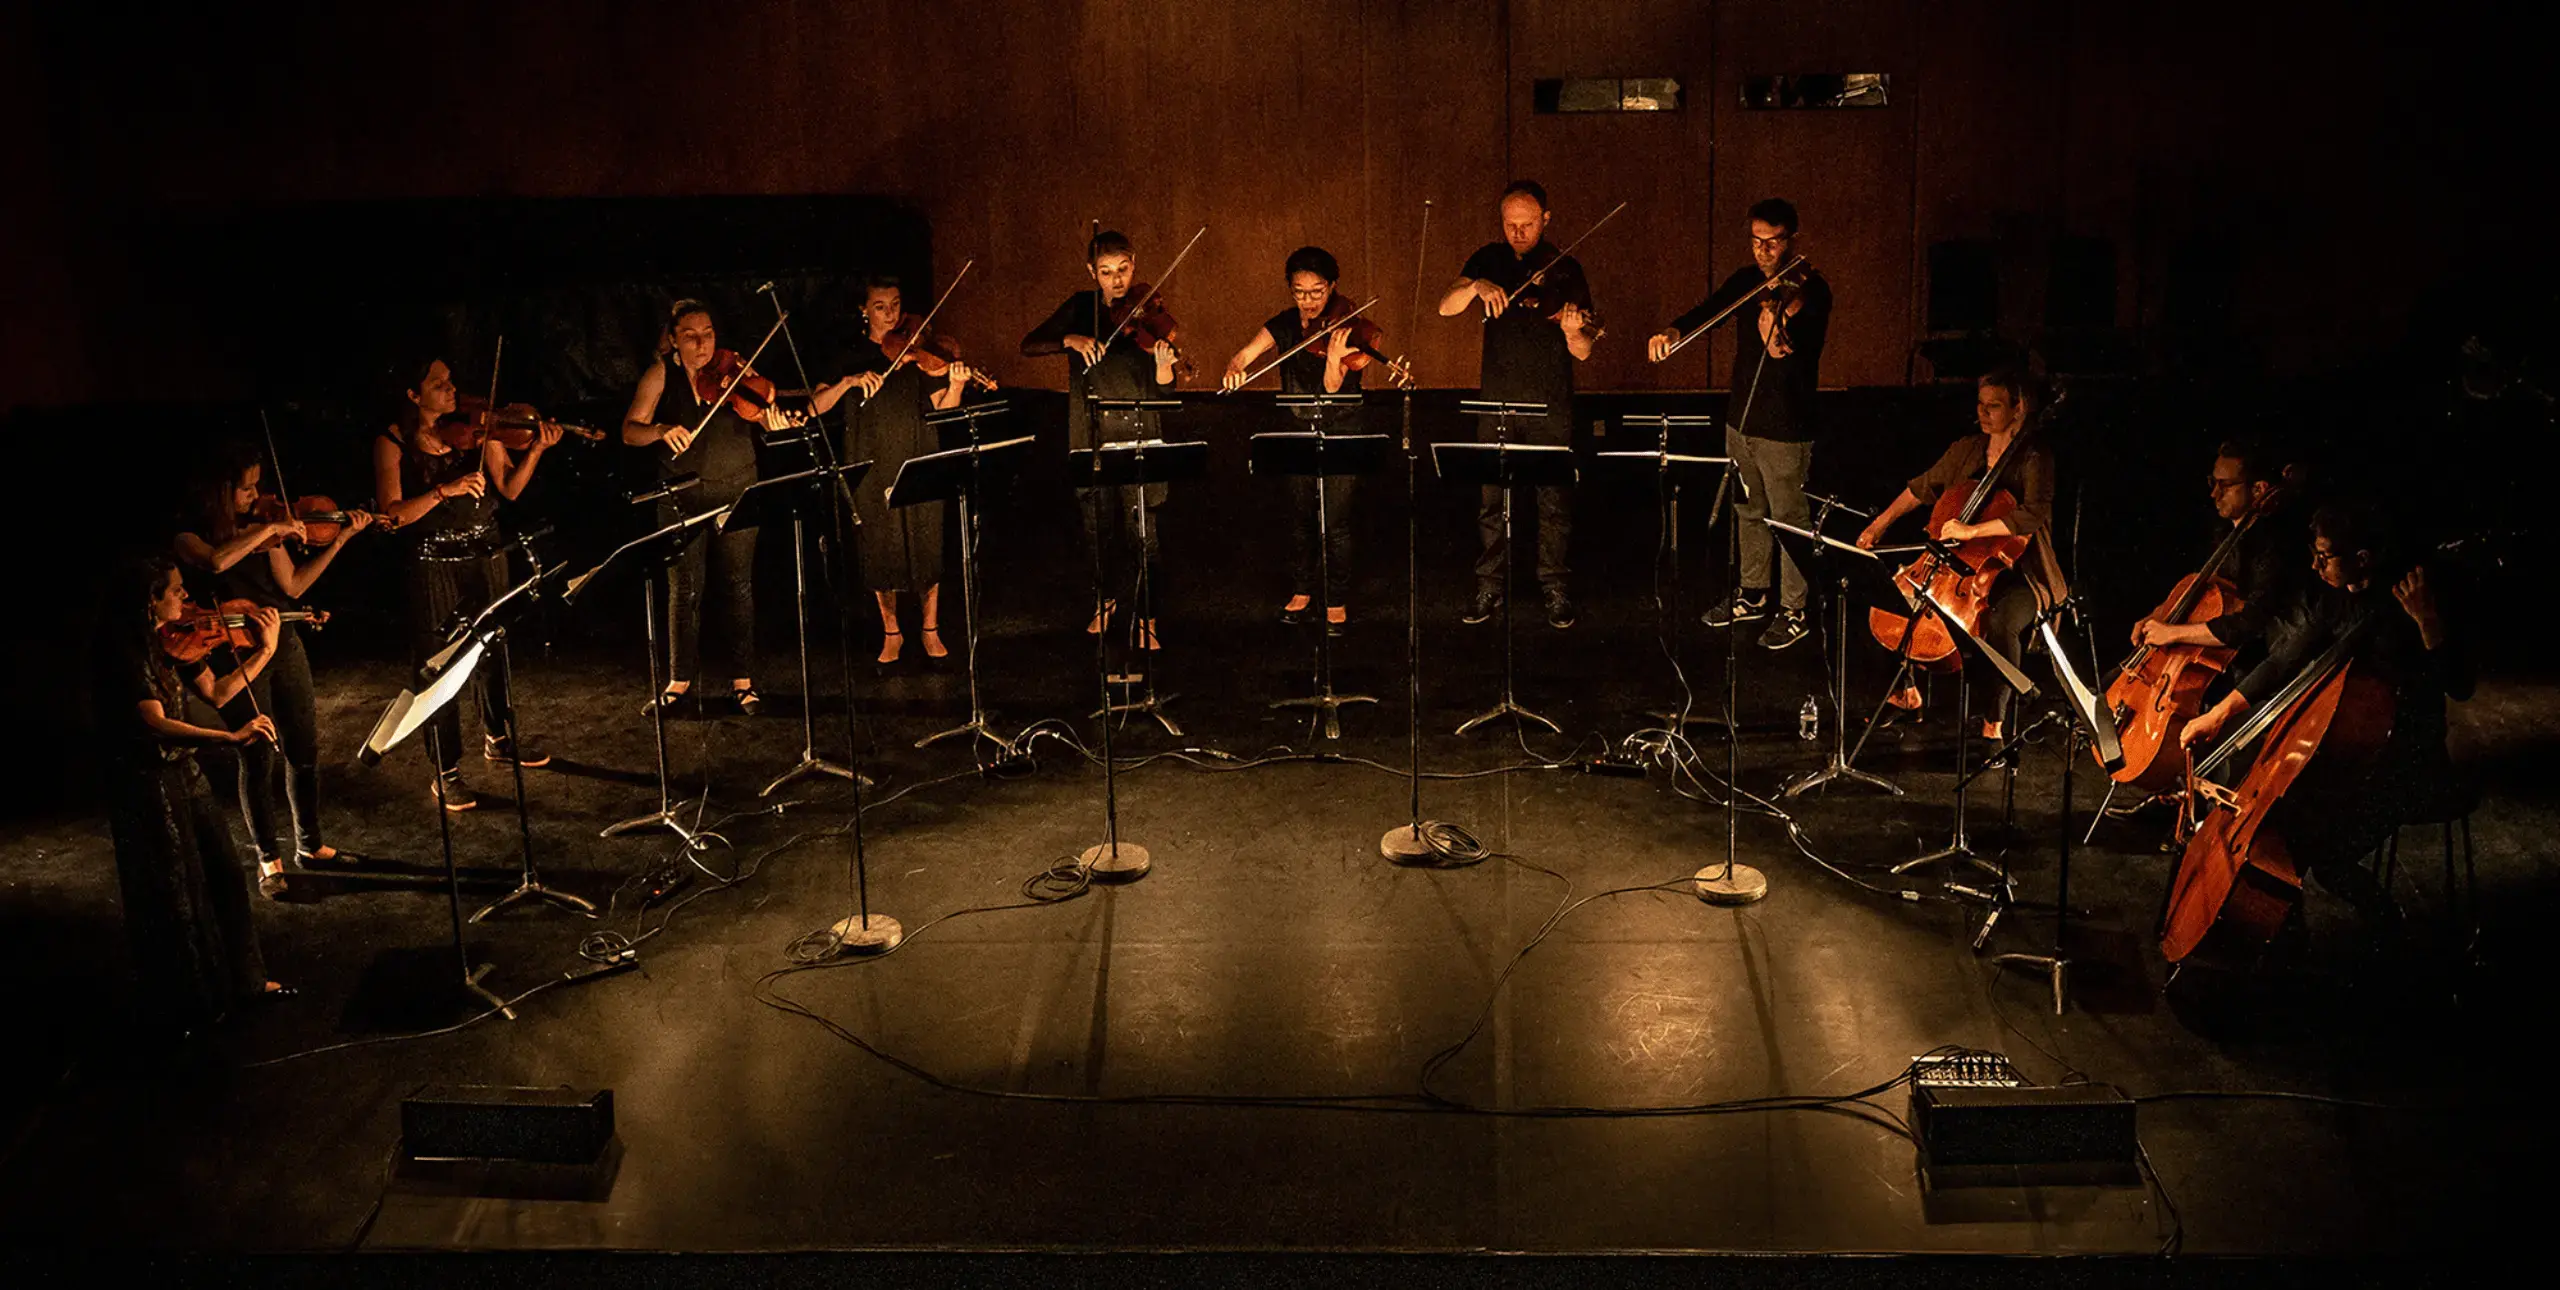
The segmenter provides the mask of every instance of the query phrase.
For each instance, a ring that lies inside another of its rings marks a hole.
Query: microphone
[[[701,482],[698,472],[687,472],[663,480],[655,487],[626,495],[626,501],[636,505],[660,500],[696,486]]]
[[[772,280],[767,280],[755,289],[755,294],[770,294],[774,291],[776,283]]]

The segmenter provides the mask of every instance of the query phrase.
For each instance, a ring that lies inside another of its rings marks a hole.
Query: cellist
[[[2046,444],[2030,440],[2007,481],[2019,501],[2006,516],[1975,523],[1952,520],[1933,536],[1950,546],[1977,537],[2023,536],[2030,539],[2028,552],[1996,580],[1974,633],[2014,665],[2020,662],[2025,635],[2041,611],[2067,596],[2067,588],[2049,536],[2056,489],[2053,458]],[[2045,405],[2043,390],[2025,371],[2009,366],[1981,376],[1977,385],[1977,431],[1952,443],[1932,466],[1918,476],[1859,534],[1857,545],[1871,550],[1897,520],[1951,491],[1969,488],[2000,464]],[[2011,695],[2001,686],[1982,715],[1981,734],[1988,739],[2001,739],[2002,719]],[[1915,710],[1922,700],[1916,686],[1907,685],[1888,698],[1893,707]]]
[[[2296,862],[2379,927],[2395,922],[2398,913],[2376,879],[2359,862],[2397,822],[2444,790],[2452,774],[2446,747],[2446,699],[2468,699],[2474,680],[2470,658],[2445,621],[2422,567],[2413,567],[2395,582],[2386,575],[2389,544],[2371,510],[2351,504],[2324,506],[2311,518],[2311,561],[2314,574],[2280,610],[2269,630],[2267,657],[2238,681],[2231,692],[2180,729],[2179,740],[2189,750],[2210,745],[2235,718],[2272,698],[2343,635],[2366,625],[2349,661],[2360,669],[2370,668],[2392,686],[2393,712],[2382,750],[2351,782],[2314,800],[2286,796],[2275,819]]]
[[[2246,530],[2226,566],[2241,602],[2237,609],[2197,622],[2172,624],[2148,616],[2134,624],[2131,636],[2133,646],[2197,645],[2251,651],[2233,661],[2243,669],[2257,661],[2251,648],[2260,643],[2277,608],[2291,599],[2302,527],[2298,519],[2289,526],[2273,515],[2263,516]],[[2269,504],[2280,486],[2281,472],[2272,456],[2255,443],[2233,440],[2220,445],[2208,482],[2211,504],[2222,529],[2234,526]]]

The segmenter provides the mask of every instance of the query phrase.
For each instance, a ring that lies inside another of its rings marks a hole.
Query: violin
[[[1348,338],[1351,351],[1343,360],[1345,372],[1363,371],[1374,362],[1382,365],[1394,385],[1407,388],[1414,383],[1409,368],[1401,360],[1388,357],[1378,347],[1383,341],[1383,329],[1368,318],[1353,318],[1340,329]],[[1335,293],[1309,329],[1318,330],[1340,323],[1342,316],[1351,311],[1343,295]],[[1309,347],[1321,357],[1328,356],[1332,342],[1328,339]]]
[[[2181,824],[2198,793],[2207,793],[2211,804],[2192,824],[2161,924],[2161,948],[2165,960],[2178,964],[2210,939],[2252,957],[2280,932],[2302,896],[2303,875],[2273,814],[2279,803],[2292,799],[2302,809],[2316,809],[2359,784],[2382,751],[2396,707],[2390,680],[2349,660],[2360,631],[2349,633],[2189,770]],[[2208,777],[2254,740],[2258,751],[2238,785],[2225,788]]]
[[[222,601],[217,607],[209,609],[191,602],[185,603],[178,618],[157,628],[157,637],[161,650],[174,661],[191,664],[205,659],[214,649],[228,646],[235,650],[256,649],[260,643],[254,631],[254,617],[261,606],[245,598]],[[303,610],[279,611],[281,622],[310,622],[316,627],[326,624],[327,614]]]
[[[1562,290],[1547,282],[1545,275],[1568,254],[1560,251],[1547,258],[1511,297],[1505,314],[1512,310],[1527,310],[1531,316],[1552,321],[1571,300]],[[1596,310],[1585,307],[1583,311],[1585,326],[1595,341],[1605,330]]]
[[[926,328],[924,319],[909,312],[878,342],[882,351],[897,360],[888,371],[894,373],[897,364],[911,364],[926,377],[940,379],[947,375],[950,365],[961,358],[959,344],[947,336]],[[999,388],[997,381],[985,372],[972,367],[969,380],[981,389],[993,391]]]
[[[2171,788],[2179,773],[2174,761],[2161,754],[2174,748],[2175,734],[2204,709],[2204,693],[2214,676],[2226,670],[2237,651],[2229,647],[2181,644],[2137,647],[2120,666],[2105,695],[2117,727],[2125,762],[2112,775],[2114,781],[2159,792]],[[2290,475],[2237,522],[2198,571],[2181,579],[2149,618],[2170,626],[2203,622],[2240,609],[2244,603],[2235,586],[2222,573],[2250,529],[2279,505],[2294,477]]]
[[[795,423],[794,414],[785,412],[776,405],[781,392],[774,383],[753,369],[733,350],[718,348],[705,366],[691,374],[696,399],[706,404],[719,400],[724,389],[729,391],[727,406],[735,414],[748,422],[770,428],[785,428]]]
[[[541,428],[547,424],[559,427],[565,434],[592,442],[604,439],[604,432],[587,426],[547,421],[529,404],[518,403],[492,408],[487,398],[467,393],[458,397],[456,409],[440,418],[434,431],[450,450],[470,452],[492,437],[511,451],[525,451],[537,441]]]
[[[1159,342],[1172,347],[1177,377],[1196,376],[1197,369],[1183,353],[1178,344],[1179,324],[1166,306],[1160,293],[1150,283],[1133,283],[1119,300],[1108,307],[1104,337],[1124,335],[1144,351],[1152,351]]]
[[[343,509],[329,497],[315,494],[302,496],[289,503],[272,494],[260,494],[252,504],[248,515],[256,523],[281,523],[298,520],[304,525],[304,534],[297,542],[307,547],[324,547],[336,542],[344,528],[356,514],[370,514],[372,526],[388,529],[397,522],[379,512],[354,512]],[[259,551],[271,549],[285,539],[279,537],[261,545]]]

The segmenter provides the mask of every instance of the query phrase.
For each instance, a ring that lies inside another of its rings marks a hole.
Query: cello
[[[2370,616],[2354,625],[2264,705],[2249,714],[2188,771],[2187,804],[2203,794],[2211,804],[2193,823],[2161,920],[2163,959],[2179,965],[2209,939],[2251,955],[2275,938],[2302,897],[2303,874],[2273,813],[2282,802],[2315,803],[2355,784],[2379,755],[2392,727],[2396,695],[2389,679],[2351,659],[2372,624]],[[2237,784],[2226,788],[2212,778],[2255,742],[2258,751]]]
[[[1926,526],[1932,549],[1909,563],[1893,577],[1916,611],[1907,615],[1870,607],[1870,632],[1881,645],[1932,671],[1956,671],[1963,662],[1944,622],[1932,613],[1918,612],[1924,592],[1971,632],[1979,624],[1997,578],[2028,551],[2032,538],[2016,534],[1970,537],[1951,549],[1936,539],[1950,522],[1978,524],[2004,519],[2019,505],[2006,483],[2064,398],[2058,389],[2048,404],[2036,410],[2031,421],[2016,434],[2008,448],[1967,493],[1944,492],[1936,499]]]
[[[2183,644],[2138,646],[2120,665],[2104,696],[2119,733],[2125,762],[2111,776],[2115,782],[2163,792],[2176,782],[2178,769],[2162,752],[2173,747],[2176,732],[2204,708],[2203,696],[2213,677],[2226,670],[2237,651],[2232,647]],[[2245,603],[2224,572],[2251,528],[2282,504],[2291,476],[2251,507],[2198,571],[2183,578],[2149,618],[2171,626],[2209,620],[2237,610]]]

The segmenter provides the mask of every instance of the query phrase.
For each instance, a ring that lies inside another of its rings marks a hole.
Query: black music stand
[[[1070,452],[1070,473],[1088,493],[1087,504],[1096,508],[1093,548],[1096,616],[1101,617],[1108,587],[1103,552],[1110,540],[1099,520],[1103,489],[1136,485],[1139,531],[1138,584],[1129,620],[1141,626],[1153,620],[1145,567],[1146,484],[1200,478],[1206,474],[1208,445],[1141,439]],[[1162,710],[1154,691],[1150,673],[1138,673],[1132,682],[1145,685],[1145,698],[1125,704],[1113,702],[1107,625],[1097,637],[1096,667],[1103,706],[1093,715],[1100,720],[1105,784],[1105,839],[1079,855],[1080,868],[1093,880],[1127,881],[1142,877],[1152,866],[1148,849],[1119,839],[1116,814],[1116,763],[1112,734],[1114,715],[1141,710],[1156,718],[1168,733],[1180,738],[1182,731]],[[1127,410],[1179,405],[1174,400],[1094,400],[1096,406]]]
[[[541,585],[559,571],[544,568],[531,542],[519,537],[513,544],[526,552],[531,572],[525,580],[495,597],[473,617],[455,628],[445,648],[429,659],[425,670],[431,675],[468,641],[484,641],[488,655],[493,653],[508,704],[500,711],[504,739],[511,752],[518,748],[510,643],[510,626],[532,614],[542,601]],[[522,761],[510,758],[519,828],[521,864],[518,885],[469,917],[474,924],[522,900],[543,900],[595,919],[599,910],[582,897],[548,888],[541,880],[535,863]]]
[[[978,506],[988,468],[1005,470],[1027,458],[1034,436],[1023,436],[987,443],[978,438],[978,422],[1006,413],[1009,405],[988,402],[928,414],[926,424],[936,426],[943,443],[959,437],[963,443],[906,462],[891,483],[886,500],[892,509],[934,500],[952,500],[958,505],[958,526],[962,541],[961,575],[966,632],[964,665],[970,700],[970,718],[961,725],[930,734],[914,742],[919,750],[947,738],[967,735],[983,739],[1007,748],[1009,741],[994,732],[981,701],[977,666],[981,632]]]
[[[648,704],[653,722],[660,807],[653,813],[608,825],[598,836],[615,837],[650,827],[666,827],[692,848],[718,835],[696,831],[677,818],[672,800],[665,727],[665,704],[658,700],[664,686],[659,676],[659,660],[665,645],[661,632],[658,591],[665,575],[689,543],[710,530],[730,509],[724,506],[684,518],[618,547],[596,566],[567,581],[560,599],[572,605],[607,572],[640,571],[644,595],[645,639],[648,650]]]
[[[1594,454],[1594,469],[1603,477],[1640,477],[1652,482],[1660,502],[1668,558],[1667,595],[1657,597],[1657,629],[1675,674],[1686,680],[1681,664],[1680,625],[1682,621],[1679,507],[1682,485],[1716,483],[1710,522],[1726,514],[1727,486],[1738,483],[1731,458],[1673,452],[1673,429],[1712,429],[1715,418],[1705,415],[1649,414],[1625,419],[1624,425],[1652,424],[1658,427],[1658,447],[1651,451],[1613,451]],[[1718,717],[1691,712],[1685,707],[1646,712],[1675,732],[1691,724],[1722,724]]]
[[[1955,724],[1956,762],[1952,835],[1949,845],[1892,866],[1890,872],[1898,875],[1927,864],[1951,861],[1963,862],[2005,883],[2005,868],[1982,858],[1970,847],[1966,823],[1966,791],[1973,777],[1968,771],[1967,747],[1971,714],[1969,699],[1971,664],[1977,660],[1985,662],[2020,699],[2033,698],[2039,691],[2034,682],[1984,642],[1923,588],[1910,612],[1915,615],[1913,630],[1905,631],[1905,650],[1910,636],[1916,634],[1917,615],[1924,612],[1936,615],[1948,632],[1958,654],[1958,718]]]
[[[1325,627],[1316,634],[1315,695],[1271,702],[1270,708],[1308,707],[1321,713],[1324,738],[1339,741],[1338,708],[1351,704],[1378,702],[1374,695],[1337,695],[1332,688],[1330,606],[1329,501],[1326,479],[1337,476],[1353,477],[1376,473],[1384,464],[1389,437],[1372,434],[1331,434],[1318,430],[1256,434],[1250,440],[1249,470],[1258,475],[1309,477],[1316,481],[1318,574],[1316,597]],[[1358,395],[1283,395],[1279,397],[1280,406],[1319,409],[1346,405],[1356,407],[1363,401]]]
[[[2060,709],[2046,713],[2011,736],[1973,772],[1973,777],[2009,764],[2045,725],[2060,720],[2065,726],[2057,835],[2057,888],[2051,953],[2006,952],[1992,955],[1994,965],[2023,967],[2043,972],[2049,981],[2056,1016],[2066,1010],[2069,961],[2064,952],[2071,911],[2069,900],[2074,772],[2084,739],[2101,766],[2111,773],[2124,764],[2119,730],[2102,692],[2081,676],[2055,623],[2073,610],[2073,602],[2067,600],[2046,613],[2035,627],[2066,703]],[[1950,889],[1989,902],[1990,908],[1971,945],[1977,953],[1983,949],[2004,913],[2018,903],[2003,853],[1999,886],[1989,893],[1950,884]]]
[[[1831,678],[1832,738],[1824,767],[1790,779],[1781,794],[1792,797],[1837,781],[1867,784],[1899,797],[1904,790],[1883,777],[1854,767],[1846,751],[1847,673],[1849,614],[1852,605],[1910,612],[1901,587],[1894,579],[1899,558],[1923,549],[1915,546],[1867,549],[1819,533],[1828,510],[1836,505],[1826,498],[1810,529],[1763,517],[1763,521],[1783,551],[1813,587],[1831,600],[1833,674]]]
[[[1462,735],[1505,714],[1546,726],[1551,732],[1562,733],[1557,723],[1520,705],[1515,698],[1515,636],[1511,606],[1516,560],[1513,518],[1516,489],[1523,487],[1571,485],[1577,477],[1571,448],[1562,446],[1516,444],[1508,441],[1508,420],[1514,416],[1544,413],[1544,404],[1504,403],[1482,406],[1476,401],[1463,401],[1460,408],[1497,418],[1496,442],[1438,443],[1432,446],[1435,470],[1443,479],[1499,488],[1502,494],[1503,570],[1503,675],[1501,699],[1494,706],[1462,723],[1455,732]]]
[[[851,781],[862,776],[859,771],[823,759],[814,752],[815,697],[811,679],[807,608],[805,516],[812,503],[822,498],[832,506],[835,488],[828,480],[832,474],[847,492],[858,486],[873,464],[867,461],[843,466],[819,466],[755,482],[742,491],[716,526],[720,534],[757,528],[788,517],[791,529],[795,583],[795,607],[804,745],[800,760],[770,781],[758,795],[768,797],[785,784],[808,775],[824,775]]]
[[[374,766],[394,747],[424,728],[431,762],[441,767],[441,743],[431,721],[469,685],[488,646],[485,638],[464,636],[431,658],[432,674],[423,669],[419,690],[403,689],[391,700],[357,754],[360,764]],[[473,964],[464,937],[459,895],[460,874],[454,854],[450,816],[438,794],[430,803],[439,820],[454,952],[461,993],[479,1000],[510,1021],[517,1017],[506,1001],[481,983],[495,967],[494,963]]]
[[[1099,449],[1070,452],[1070,476],[1081,489],[1139,488],[1136,510],[1138,560],[1137,583],[1129,620],[1133,624],[1132,653],[1141,653],[1135,635],[1156,617],[1144,556],[1150,522],[1143,491],[1147,485],[1205,478],[1210,451],[1207,443],[1154,440],[1106,442]],[[1184,732],[1162,709],[1179,695],[1158,695],[1154,686],[1152,666],[1124,673],[1122,684],[1137,688],[1137,696],[1126,702],[1112,702],[1110,688],[1114,676],[1104,668],[1104,706],[1093,715],[1107,720],[1114,715],[1141,711],[1157,720],[1167,733],[1180,738]],[[1096,409],[1141,410],[1180,406],[1174,400],[1093,400]],[[1108,584],[1097,578],[1097,614]],[[1097,523],[1097,555],[1103,543],[1101,528]],[[1097,507],[1102,503],[1098,492],[1089,502]]]

